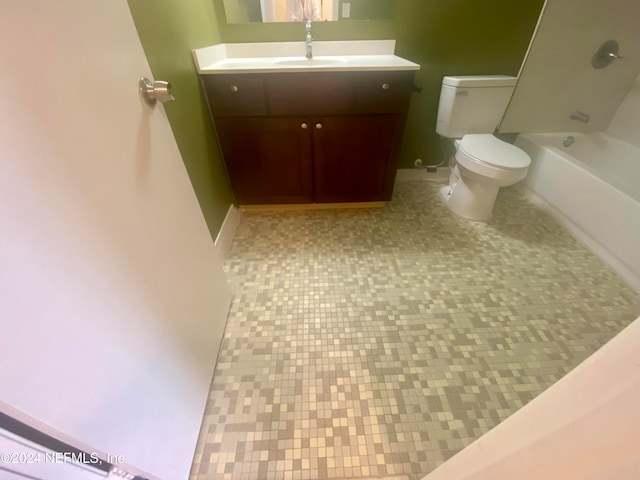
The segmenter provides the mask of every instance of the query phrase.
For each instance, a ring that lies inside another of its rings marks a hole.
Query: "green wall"
[[[416,77],[416,84],[424,89],[413,96],[401,152],[400,168],[412,168],[415,158],[421,158],[425,164],[438,164],[443,158],[441,140],[435,132],[437,109],[442,77],[446,75],[499,74],[516,75],[526,51],[544,0],[395,0],[392,20],[317,22],[313,25],[313,37],[318,40],[397,39],[396,54],[420,64],[421,68]],[[224,15],[223,0],[212,0],[218,14],[218,27],[223,42],[301,41],[304,37],[304,25],[295,23],[259,24],[228,24]]]
[[[221,42],[216,12],[210,0],[127,0],[146,55],[155,79],[170,81],[177,101],[163,105],[211,234],[215,239],[229,207],[232,202],[232,197],[214,133],[192,59],[191,50]]]

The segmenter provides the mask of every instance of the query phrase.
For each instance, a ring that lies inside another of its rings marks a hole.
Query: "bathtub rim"
[[[576,142],[579,142],[581,137],[587,137],[593,134],[603,137],[608,137],[618,143],[624,144],[625,148],[629,148],[640,151],[640,148],[613,135],[606,132],[594,132],[590,133],[580,132],[539,132],[535,133],[524,133],[518,134],[514,143],[517,144],[520,139],[533,144],[538,148],[546,148],[558,154],[564,158],[569,157],[569,161],[575,164],[581,169],[597,181],[603,182],[616,190],[620,194],[629,198],[632,202],[640,204],[640,196],[637,197],[629,193],[626,186],[621,187],[617,182],[607,181],[603,177],[599,176],[596,170],[589,163],[581,161],[580,158],[575,156],[571,150],[572,146],[566,147],[562,147],[559,145],[547,143],[540,143],[534,140],[543,138],[556,139],[560,141],[565,137],[571,136],[576,138]]]

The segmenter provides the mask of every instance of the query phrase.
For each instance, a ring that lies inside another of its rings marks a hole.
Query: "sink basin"
[[[290,59],[277,61],[273,62],[278,65],[293,66],[326,66],[337,65],[345,62],[345,60],[336,58],[312,58],[310,59],[304,58],[302,59]]]

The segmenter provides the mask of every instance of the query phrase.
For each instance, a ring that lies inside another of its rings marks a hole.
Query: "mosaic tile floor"
[[[638,295],[550,218],[532,206],[514,188],[501,191],[491,224],[474,223],[454,217],[437,198],[439,184],[423,181],[399,181],[393,199],[384,209],[244,214],[225,268],[235,293],[190,479],[316,479],[396,476],[415,480],[423,476],[541,393],[639,315]]]

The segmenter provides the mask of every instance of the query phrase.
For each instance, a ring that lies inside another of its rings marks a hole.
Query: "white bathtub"
[[[605,133],[582,134],[578,133],[520,134],[515,143],[530,155],[532,162],[529,172],[522,185],[531,200],[551,213],[576,236],[614,268],[636,291],[640,291],[640,149]],[[563,147],[563,138],[573,136],[576,141],[569,147]]]

